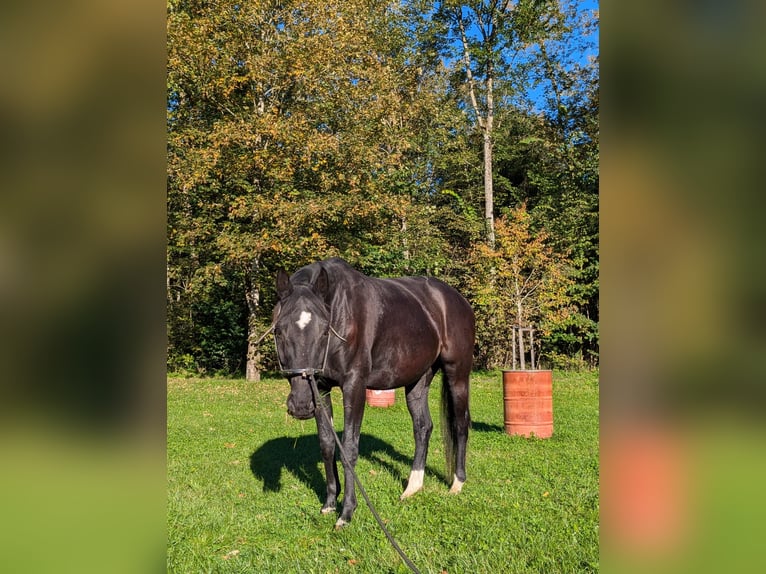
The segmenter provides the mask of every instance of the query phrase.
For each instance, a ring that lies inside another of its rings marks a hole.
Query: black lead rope
[[[322,412],[333,431],[333,436],[338,447],[342,463],[349,470],[367,505],[388,540],[408,567],[416,574],[420,574],[420,572],[414,564],[403,551],[388,530],[370,500],[365,490],[356,474],[348,463],[348,459],[342,446],[340,439],[335,431],[334,426],[321,401],[313,371],[305,370],[302,373],[304,378],[308,379],[314,396],[316,407]]]
[[[403,551],[388,530],[369,498],[357,475],[351,467],[340,440],[336,432],[332,421],[322,404],[315,379],[315,374],[324,372],[329,352],[330,334],[347,343],[347,339],[340,335],[332,326],[332,316],[328,323],[327,344],[325,350],[323,364],[321,369],[285,369],[281,363],[275,335],[274,340],[277,359],[281,373],[288,375],[299,375],[308,380],[314,397],[316,408],[321,411],[333,432],[333,436],[339,451],[344,468],[348,468],[366,503],[381,529],[390,543],[400,556],[406,565],[416,574],[421,573]],[[256,346],[269,334],[275,332],[276,320],[264,334],[255,342]]]

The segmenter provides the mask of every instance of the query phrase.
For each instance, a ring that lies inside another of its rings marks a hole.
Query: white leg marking
[[[464,482],[459,480],[456,475],[455,477],[454,475],[453,483],[451,487],[449,492],[452,494],[456,494],[461,492]]]
[[[340,530],[349,524],[349,523],[341,518],[339,518],[336,522],[335,526],[335,530]]]
[[[400,496],[400,500],[403,500],[413,495],[417,492],[423,488],[423,484],[424,470],[412,470],[408,480],[408,483],[406,488],[402,495]]]
[[[306,311],[302,311],[300,315],[299,320],[295,322],[302,331],[310,322],[312,318],[312,314]]]

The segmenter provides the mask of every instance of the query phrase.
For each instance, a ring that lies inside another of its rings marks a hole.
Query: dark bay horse
[[[459,493],[466,479],[465,466],[467,437],[470,424],[469,405],[469,383],[475,335],[474,313],[466,300],[455,290],[437,279],[422,277],[378,279],[365,276],[337,257],[303,267],[290,276],[280,270],[276,281],[278,300],[273,313],[273,326],[280,367],[289,379],[291,388],[287,401],[288,413],[298,419],[316,418],[320,447],[327,478],[326,499],[321,509],[322,514],[335,511],[340,484],[335,457],[330,389],[337,386],[341,389],[344,412],[343,448],[347,458],[344,467],[346,493],[336,527],[342,527],[351,521],[357,502],[352,472],[358,457],[360,430],[365,407],[366,389],[405,388],[407,405],[413,420],[415,444],[414,460],[402,500],[422,489],[429,440],[433,426],[428,405],[428,393],[432,379],[440,368],[443,373],[442,398],[443,441],[447,458],[447,476],[453,479],[450,492]],[[315,374],[321,402],[331,417],[321,417],[305,372]]]

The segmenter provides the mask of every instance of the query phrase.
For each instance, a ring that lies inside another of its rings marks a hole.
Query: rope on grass
[[[333,436],[338,447],[342,463],[351,473],[355,483],[359,489],[366,503],[381,529],[392,546],[397,552],[410,570],[416,574],[420,574],[420,572],[414,564],[404,552],[390,533],[369,498],[365,490],[356,474],[349,464],[344,450],[330,418],[320,400],[319,392],[317,387],[313,373],[307,375],[314,396],[316,407],[322,412],[333,431]]]

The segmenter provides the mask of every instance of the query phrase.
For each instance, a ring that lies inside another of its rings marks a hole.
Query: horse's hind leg
[[[469,401],[469,381],[471,365],[471,361],[459,361],[444,364],[444,373],[445,379],[443,387],[444,399],[450,403],[442,408],[447,420],[443,427],[445,446],[448,457],[448,466],[454,473],[450,493],[460,493],[466,478],[466,452],[468,435],[470,424]]]
[[[434,369],[429,369],[418,382],[406,388],[406,402],[413,421],[413,427],[415,443],[415,452],[411,471],[406,488],[400,497],[401,501],[411,496],[422,489],[424,473],[430,436],[433,428],[433,424],[428,407],[428,391],[434,375]]]

